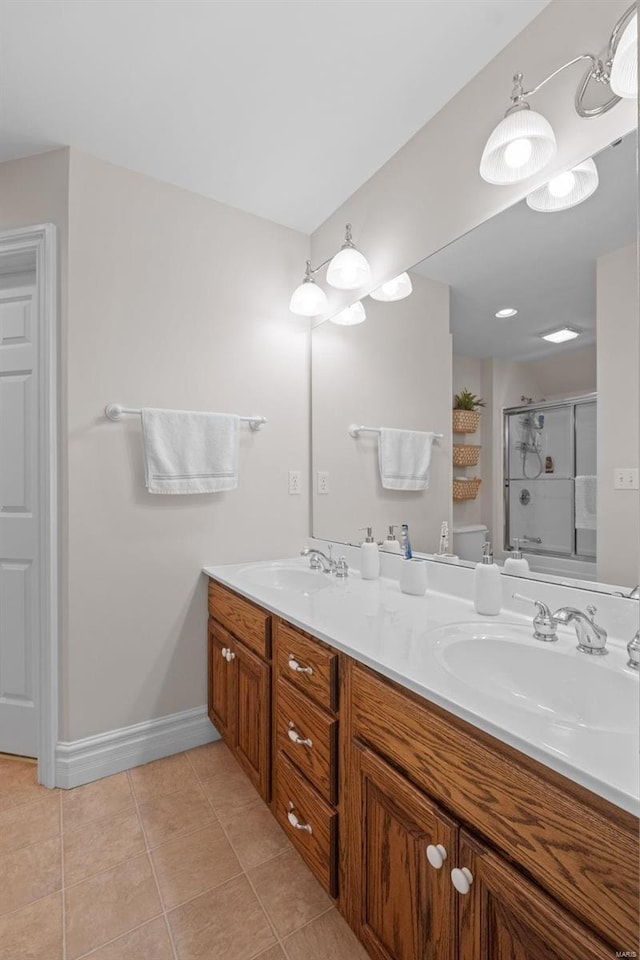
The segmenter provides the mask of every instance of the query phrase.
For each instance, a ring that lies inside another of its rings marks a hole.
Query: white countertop
[[[454,593],[463,583],[463,593],[469,593],[469,570],[462,580],[459,570],[445,571],[442,564],[429,564],[429,579],[438,587],[420,598],[403,594],[396,579],[385,578],[365,582],[352,567],[349,577],[342,581],[320,572],[314,575],[323,579],[322,588],[310,593],[262,585],[255,573],[266,566],[266,561],[205,567],[204,573],[387,677],[636,815],[640,812],[638,723],[633,732],[621,732],[611,723],[602,729],[581,723],[580,713],[570,721],[545,705],[545,689],[540,690],[539,709],[523,708],[514,689],[512,698],[489,695],[480,686],[451,672],[443,653],[448,624],[474,624],[490,638],[512,625],[522,646],[536,649],[534,656],[548,655],[549,678],[553,677],[554,657],[576,656],[578,669],[600,670],[603,697],[616,686],[619,671],[625,673],[625,691],[635,702],[625,705],[633,712],[638,706],[638,676],[626,668],[626,648],[622,639],[609,638],[609,655],[600,659],[577,652],[574,627],[558,627],[558,643],[542,644],[531,637],[532,610],[525,615],[505,609],[498,617],[483,617],[476,613],[472,602]],[[308,559],[297,557],[275,562],[308,571]],[[507,590],[520,589],[518,579],[504,578]],[[590,713],[597,718],[599,706],[595,702]]]

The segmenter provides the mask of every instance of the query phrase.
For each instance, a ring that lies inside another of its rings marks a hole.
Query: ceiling
[[[426,259],[415,268],[420,274],[450,285],[451,332],[456,355],[531,360],[592,345],[596,342],[596,258],[633,242],[637,236],[637,208],[638,180],[636,154],[637,135],[634,131],[616,146],[609,146],[594,158],[599,174],[600,185],[594,194],[581,204],[566,211],[548,214],[535,213],[522,201]],[[539,335],[565,325],[581,331],[581,337],[559,346],[541,340]],[[518,315],[510,319],[495,319],[495,312],[506,307],[518,308]]]
[[[308,233],[325,220],[546,6],[546,0],[167,0],[3,0],[0,4],[0,60],[3,64],[0,97],[0,161],[67,145]]]

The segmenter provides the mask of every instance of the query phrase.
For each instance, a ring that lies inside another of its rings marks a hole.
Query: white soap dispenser
[[[384,552],[402,555],[402,548],[394,533],[397,525],[393,525],[389,525],[387,538],[382,543],[381,548]]]
[[[527,561],[524,557],[520,548],[520,540],[514,537],[514,547],[511,551],[510,555],[504,560],[503,573],[518,576],[526,576],[529,572],[529,565]]]
[[[494,616],[500,613],[502,597],[502,584],[499,566],[493,562],[490,542],[486,541],[484,547],[482,561],[476,565],[474,579],[474,604],[476,612],[481,615]]]
[[[365,539],[360,545],[360,568],[361,578],[369,580],[377,579],[380,574],[380,558],[378,545],[372,534],[372,527],[361,528],[366,529],[367,535]]]

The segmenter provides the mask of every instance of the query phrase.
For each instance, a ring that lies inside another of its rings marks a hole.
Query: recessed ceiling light
[[[542,339],[555,343],[560,343],[571,340],[579,336],[579,332],[570,328],[561,328],[542,336]]]
[[[510,307],[501,309],[495,313],[495,317],[500,319],[505,318],[510,318],[518,314],[518,309]]]

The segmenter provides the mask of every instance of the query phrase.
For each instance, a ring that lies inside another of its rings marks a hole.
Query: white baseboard
[[[202,706],[178,713],[74,741],[57,743],[56,752],[56,786],[63,788],[72,788],[131,768],[161,758],[217,740],[221,737],[208,719],[206,706]]]

